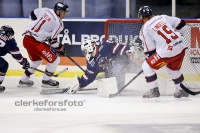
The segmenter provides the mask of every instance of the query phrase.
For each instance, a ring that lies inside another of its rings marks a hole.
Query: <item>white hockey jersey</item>
[[[184,23],[180,18],[168,16],[166,15],[158,15],[151,18],[151,19],[145,22],[140,32],[140,38],[143,42],[144,51],[145,53],[149,53],[152,51],[156,50],[157,54],[162,58],[166,58],[173,57],[181,53],[186,47],[184,44],[182,35],[186,33],[187,29],[187,25],[185,25],[185,21]]]
[[[47,8],[38,8],[34,10],[34,13],[37,18],[37,20],[31,22],[25,29],[25,34],[30,35],[36,39],[37,41],[41,42],[45,41],[49,38],[53,39],[57,38],[57,35],[63,30],[64,26],[62,20],[55,14],[54,10]]]

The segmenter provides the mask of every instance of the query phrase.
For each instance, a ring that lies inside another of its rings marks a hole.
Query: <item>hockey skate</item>
[[[4,86],[0,86],[0,93],[2,93],[5,89],[5,87]]]
[[[174,97],[178,99],[179,98],[183,98],[188,99],[189,94],[183,90],[178,90],[177,88],[176,94],[175,92]]]
[[[54,88],[57,87],[55,88],[59,87],[59,82],[55,80],[50,79],[48,80],[42,80],[42,87],[47,88]]]
[[[151,89],[146,93],[148,94],[143,95],[143,98],[147,100],[152,99],[152,98],[156,101],[160,101],[159,96],[160,98],[160,93],[158,87],[157,87],[153,89]]]
[[[19,83],[20,84],[16,87],[30,87],[34,85],[34,82],[30,80],[26,82],[24,82],[20,80]]]

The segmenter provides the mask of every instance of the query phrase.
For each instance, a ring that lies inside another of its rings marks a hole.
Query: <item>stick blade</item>
[[[42,95],[47,95],[58,94],[62,94],[68,91],[68,89],[42,89],[40,93]]]
[[[183,90],[192,95],[195,95],[200,94],[200,91],[196,92],[194,92],[190,90],[181,83],[180,86]]]
[[[64,69],[57,74],[56,77],[60,76],[62,74],[68,70],[68,68],[66,68]]]
[[[111,94],[107,97],[112,98],[113,98],[117,96],[117,94]]]

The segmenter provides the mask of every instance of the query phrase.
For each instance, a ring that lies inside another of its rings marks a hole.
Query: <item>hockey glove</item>
[[[112,64],[110,63],[112,62],[105,57],[100,57],[98,64],[100,68],[101,66],[105,71],[107,68],[108,64]]]
[[[57,39],[58,38],[53,38],[55,39],[47,39],[47,42],[49,42],[50,46],[55,49],[56,52],[60,55],[65,55],[65,50],[64,45],[60,44]]]
[[[144,49],[142,45],[142,41],[140,40],[138,35],[136,35],[131,43],[129,44],[131,47],[134,46],[131,50],[134,48],[136,48],[140,50],[140,51],[144,51]]]
[[[72,81],[71,81],[63,87],[61,88],[66,89],[68,89],[67,93],[71,94],[75,94],[77,90],[78,91],[80,88],[79,81],[78,80],[78,76],[76,75]]]
[[[66,52],[65,54],[65,50],[64,45],[60,44],[59,45],[59,46],[55,48],[54,48],[59,55],[61,55],[65,56]]]
[[[27,59],[25,58],[24,58],[21,64],[22,64],[22,68],[26,70],[26,69],[30,68],[30,65]]]

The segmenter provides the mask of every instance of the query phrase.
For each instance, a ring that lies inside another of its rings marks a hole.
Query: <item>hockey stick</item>
[[[82,67],[69,56],[66,54],[64,55],[67,57],[75,64],[84,72],[86,72]],[[103,74],[98,76],[94,79],[96,80],[100,79],[105,78],[105,74]]]
[[[86,71],[77,63],[68,55],[66,54],[64,55],[68,57],[66,58],[68,58],[75,64],[84,72]]]
[[[68,88],[64,89],[60,88],[59,90],[59,88],[51,89],[46,89],[42,88],[40,83],[38,81],[34,74],[33,75],[32,73],[31,78],[35,84],[36,86],[36,87],[41,95],[45,95],[58,94],[62,94],[68,91]],[[84,91],[97,90],[97,88],[93,88],[91,89],[82,89],[77,91]]]
[[[190,90],[181,83],[180,86],[183,90],[192,95],[195,95],[200,94],[200,91],[196,92],[194,92]]]
[[[68,90],[68,88],[64,89],[60,88],[52,89],[46,89],[42,88],[40,92],[41,95],[45,95],[58,94],[62,94],[67,92]],[[97,88],[93,88],[91,89],[81,89],[77,91],[85,91],[98,90]],[[95,80],[101,79],[105,77],[105,74],[101,74],[103,75],[97,76]]]
[[[67,57],[75,64],[84,72],[86,71],[77,63],[69,56],[66,54],[64,55]]]
[[[58,77],[59,76],[68,70],[68,68],[65,68],[57,74],[51,76],[55,77]],[[42,73],[48,74],[52,74],[51,73],[43,71],[39,69],[32,67],[30,68],[37,71],[38,71]]]
[[[64,89],[41,89],[43,90],[39,93],[42,95],[46,95],[57,94],[62,94],[67,92],[68,90],[68,88]],[[93,88],[91,89],[82,89],[77,91],[86,91],[97,90],[97,88]]]
[[[109,98],[113,98],[116,97],[120,92],[121,94],[122,89],[123,90],[134,80],[144,71],[142,70],[134,77],[126,84],[116,93],[114,94],[109,94],[108,96]]]
[[[67,57],[77,66],[84,72],[86,71],[76,62],[68,55],[66,53],[66,52],[62,55]],[[67,45],[65,43],[64,45],[65,49],[67,49]]]

